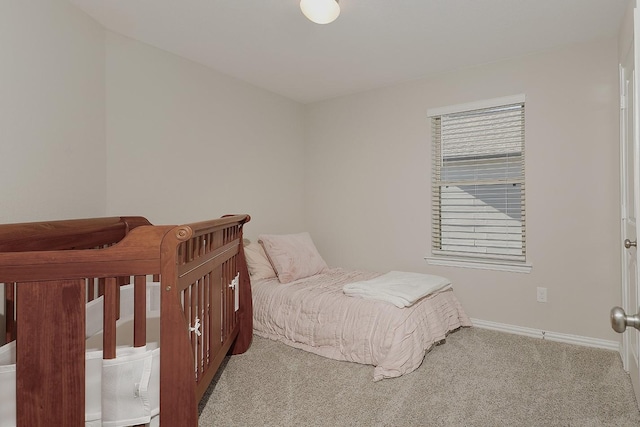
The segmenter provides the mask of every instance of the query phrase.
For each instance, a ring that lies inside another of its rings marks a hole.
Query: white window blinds
[[[524,128],[524,98],[519,102],[438,114],[430,113],[432,124],[433,158],[432,219],[432,251],[434,255],[443,255],[524,262],[526,254],[525,235]]]

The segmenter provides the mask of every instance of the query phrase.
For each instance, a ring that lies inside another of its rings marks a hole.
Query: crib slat
[[[143,347],[146,343],[146,276],[135,276],[134,281],[134,347]]]
[[[212,354],[217,354],[221,348],[223,325],[223,313],[221,309],[223,305],[222,272],[222,267],[220,266],[211,272],[212,305],[211,306],[213,311],[211,333],[211,350]]]
[[[117,295],[118,290],[116,278],[106,278],[104,286],[104,304],[103,337],[103,359],[115,359],[116,355],[116,333],[117,307],[116,305],[118,300]]]
[[[7,343],[13,341],[16,337],[15,305],[15,283],[4,283],[5,299],[5,314],[6,318],[5,331],[5,339]]]
[[[227,294],[227,298],[225,306],[226,312],[226,323],[225,321],[226,328],[223,338],[224,339],[228,337],[235,326],[233,321],[234,313],[234,289],[229,287],[235,274],[232,270],[232,258],[226,262],[226,273],[223,285]]]
[[[79,426],[84,424],[85,392],[85,346],[84,342],[85,320],[85,281],[81,279],[43,282],[18,283],[17,288],[17,320],[19,325],[16,343],[17,367],[17,425],[22,426],[43,426],[48,425]]]
[[[223,341],[228,334],[229,324],[229,318],[228,314],[229,308],[229,292],[230,290],[228,286],[228,261],[224,261],[226,262],[222,266],[222,276],[221,283],[223,295],[223,303],[221,308],[223,315],[223,329],[221,333],[221,341]]]
[[[197,310],[197,281],[189,287],[190,303],[189,301],[190,317],[190,326],[194,328],[196,324]],[[195,353],[197,338],[195,331],[192,331],[190,335],[191,335],[191,341],[192,349]]]
[[[92,278],[86,278],[85,281],[86,281],[87,293],[87,302],[92,301],[95,299],[95,292],[94,279]]]
[[[203,327],[203,350],[202,355],[205,368],[209,366],[210,346],[210,318],[211,314],[210,301],[211,300],[210,295],[211,288],[210,277],[210,272],[204,277],[204,281],[205,285],[204,288],[203,303],[204,305],[202,327]]]
[[[204,343],[205,339],[204,328],[203,322],[205,321],[205,293],[206,281],[204,276],[198,281],[198,309],[200,320],[201,335],[198,338],[198,356],[197,356],[199,373],[198,377],[201,377],[204,367]],[[204,254],[204,245],[202,248]]]

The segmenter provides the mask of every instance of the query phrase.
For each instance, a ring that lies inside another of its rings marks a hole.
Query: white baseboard
[[[474,326],[483,329],[487,329],[542,339],[570,344],[610,350],[621,352],[621,343],[616,341],[612,341],[561,333],[540,330],[536,329],[476,319],[471,319]]]

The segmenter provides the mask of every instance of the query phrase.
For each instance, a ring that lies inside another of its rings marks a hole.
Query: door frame
[[[640,46],[640,11],[634,5],[632,12],[632,25],[633,31],[628,50],[619,60],[620,124],[620,199],[621,217],[619,247],[621,251],[621,278],[622,306],[626,313],[631,314],[635,313],[639,310],[640,280],[640,253],[637,248],[632,250],[635,257],[635,272],[631,271],[628,260],[630,255],[621,243],[626,239],[637,240],[638,229],[637,218],[640,213],[640,141],[639,128],[640,124],[638,102],[637,72],[640,55],[637,50]],[[640,333],[633,328],[629,328],[622,335],[620,352],[624,369],[632,375],[632,381],[636,400],[640,405]],[[631,229],[628,214],[627,195],[630,190],[629,167],[633,168],[633,223]],[[632,82],[632,87],[628,92],[626,81],[629,73],[627,68],[633,68],[629,77]],[[633,146],[633,159],[629,159],[629,145]],[[630,334],[638,334],[633,343]],[[636,295],[636,301],[631,301],[631,295]],[[632,115],[628,114],[630,104],[632,108]],[[627,131],[631,128],[632,132],[631,138]],[[631,284],[635,284],[635,289],[631,289]],[[636,274],[633,279],[629,274]]]

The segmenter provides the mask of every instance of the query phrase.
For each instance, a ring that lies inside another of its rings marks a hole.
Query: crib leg
[[[17,417],[17,426],[80,426],[84,424],[85,400],[85,345],[84,341],[85,329],[85,280],[69,280],[20,283],[16,285],[17,301],[17,338],[16,342],[17,364],[17,385],[16,389]]]

